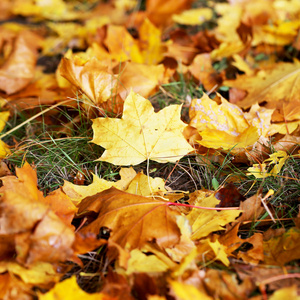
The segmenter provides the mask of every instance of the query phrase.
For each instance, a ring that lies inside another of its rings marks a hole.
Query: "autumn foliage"
[[[298,206],[299,201],[300,87],[300,3],[296,0],[193,1],[189,0],[171,1],[167,0],[127,1],[2,0],[0,4],[0,129],[1,133],[0,150],[0,299],[54,299],[142,299],[153,300],[176,299],[180,300],[201,299],[299,299],[300,226]],[[43,189],[43,178],[38,178],[38,169],[43,166],[43,158],[27,161],[28,150],[39,129],[20,139],[13,134],[35,119],[45,126],[57,126],[37,147],[45,148],[44,143],[69,138],[83,118],[93,136],[88,136],[86,146],[102,147],[92,170],[75,168],[73,177],[68,175],[56,190]],[[275,201],[283,186],[292,181],[295,186],[292,203]],[[209,189],[204,184],[207,173],[195,183],[193,172],[204,167],[214,169],[216,164],[220,167],[209,180]],[[174,173],[191,179],[193,189],[186,189],[178,183],[170,182]],[[184,82],[185,94],[173,95],[168,88]],[[185,160],[197,167],[188,169],[179,164]],[[281,179],[278,190],[274,189],[270,181]],[[22,158],[22,164],[13,163],[14,154]],[[286,167],[289,163],[296,165],[289,176]],[[242,188],[250,179],[251,183],[243,193]],[[69,113],[67,118],[60,113],[64,110]],[[26,120],[19,121],[21,112]],[[83,284],[86,277],[91,283]],[[109,172],[100,173],[106,167]]]

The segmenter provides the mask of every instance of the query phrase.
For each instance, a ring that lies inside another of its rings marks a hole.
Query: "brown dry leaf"
[[[43,199],[42,202],[46,204],[51,208],[53,212],[55,212],[58,217],[67,224],[70,225],[76,212],[77,212],[77,208],[76,207],[69,197],[64,193],[63,192],[61,188],[58,189],[52,192]]]
[[[253,195],[253,196],[240,203],[240,208],[243,212],[241,216],[236,220],[237,222],[254,221],[258,220],[258,219],[265,211],[265,210],[262,204],[262,196],[260,195]]]
[[[25,87],[30,83],[34,76],[34,72],[36,64],[37,56],[37,51],[41,38],[35,34],[29,31],[25,30],[19,33],[15,39],[13,51],[11,52],[9,56],[0,69],[0,90],[4,91],[8,94],[12,94],[19,91]]]
[[[279,267],[273,266],[271,267],[267,265],[261,264],[260,265],[256,264],[255,265],[251,264],[246,264],[238,261],[231,263],[234,269],[238,275],[241,280],[243,280],[246,278],[254,279],[258,284],[268,280],[277,276],[282,276],[281,280],[274,281],[270,281],[268,285],[268,290],[272,291],[280,289],[284,287],[288,287],[295,284],[299,284],[299,279],[295,278],[287,278],[283,279],[287,273],[297,273],[299,267],[295,266],[291,266]]]
[[[34,72],[34,77],[30,83],[24,88],[20,91],[11,95],[7,96],[3,95],[8,102],[6,105],[11,111],[17,109],[21,111],[38,107],[42,105],[50,105],[55,103],[64,99],[68,96],[74,95],[70,93],[68,95],[67,91],[58,88],[58,85],[56,80],[54,74],[46,74],[41,71],[37,66]]]
[[[72,59],[65,58],[63,58],[59,67],[59,71],[60,75],[64,77],[78,89],[82,90],[86,95],[91,100],[96,104],[100,104],[110,99],[113,95],[113,90],[115,87],[117,82],[115,76],[109,72],[109,68],[102,62],[95,58],[91,58],[91,59],[85,62],[81,61],[75,57]]]
[[[180,235],[180,231],[176,222],[176,216],[181,214],[168,206],[167,202],[123,192],[113,187],[109,189],[93,196],[85,198],[79,205],[78,216],[82,217],[87,216],[93,213],[95,217],[93,217],[91,222],[79,231],[85,233],[92,232],[98,234],[101,227],[108,227],[111,231],[110,239],[123,247],[130,249],[141,248],[145,243],[155,241],[159,246],[164,248],[168,247],[172,247],[179,241]]]
[[[216,299],[229,299],[233,300],[244,299],[249,299],[249,297],[252,292],[256,287],[252,281],[247,278],[241,283],[239,283],[236,277],[236,274],[232,273],[230,274],[225,271],[221,271],[212,269],[209,269],[206,273],[205,280],[204,278],[204,283],[209,295],[211,295]]]
[[[284,100],[291,103],[298,100],[300,81],[300,61],[296,61],[293,63],[277,63],[272,69],[262,70],[255,75],[251,76],[243,75],[239,76],[237,79],[224,81],[223,84],[232,87],[239,88],[248,92],[247,96],[236,104],[243,108],[248,108],[257,103],[268,102],[268,108],[278,108]]]
[[[300,141],[300,137],[298,136],[294,136],[287,134],[284,136],[276,142],[274,144],[274,150],[279,151],[287,151],[291,153],[293,153],[298,147],[299,149]]]
[[[16,294],[17,296],[18,294],[18,299],[23,300],[32,300],[32,291],[31,288],[33,287],[28,284],[26,284],[13,275],[11,275],[7,272],[3,273],[5,274],[0,274],[0,299],[14,299]]]
[[[2,177],[3,185],[0,190],[3,194],[0,205],[0,212],[1,216],[0,221],[0,232],[3,236],[12,237],[14,244],[11,250],[17,252],[17,260],[27,264],[31,264],[38,261],[51,262],[57,262],[66,260],[72,255],[73,251],[71,248],[75,238],[73,229],[70,225],[66,225],[50,208],[44,201],[43,195],[37,188],[37,180],[36,173],[27,162],[22,169],[16,169],[17,177],[13,176]],[[60,212],[57,208],[56,213]]]
[[[263,247],[263,237],[261,233],[256,233],[249,238],[245,239],[240,238],[239,236],[240,222],[224,234],[217,238],[222,245],[226,246],[225,251],[228,255],[240,258],[244,261],[248,263],[252,263],[256,264],[264,260]],[[234,254],[234,250],[235,251],[245,243],[249,243],[252,244],[252,248],[248,251],[244,252],[240,250],[237,254]]]
[[[295,260],[300,258],[300,230],[296,228],[291,228],[280,236],[272,238],[269,240],[264,242],[263,246],[265,255],[265,259],[264,261],[266,264],[283,266],[290,261]]]
[[[118,165],[135,165],[147,160],[153,160],[161,163],[168,162],[174,162],[190,152],[194,150],[185,139],[182,133],[186,125],[180,119],[180,114],[181,106],[177,105],[172,105],[163,109],[156,114],[150,101],[132,92],[131,92],[125,101],[124,106],[123,115],[121,119],[103,118],[98,118],[93,121],[94,139],[91,141],[107,149],[99,160],[109,162]]]

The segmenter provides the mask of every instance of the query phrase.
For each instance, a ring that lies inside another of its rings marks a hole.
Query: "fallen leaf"
[[[126,272],[125,270],[126,275],[129,275],[133,273],[140,273],[138,272],[147,273],[153,273],[166,272],[169,268],[169,266],[155,255],[147,255],[140,250],[136,249],[135,249],[130,252],[130,258],[128,261],[128,266]]]
[[[106,101],[113,96],[113,90],[115,87],[117,81],[114,75],[108,72],[108,67],[95,58],[92,58],[86,62],[82,64],[77,60],[63,58],[61,62],[59,70],[60,74],[64,77],[70,82],[77,88],[82,90],[95,104],[100,104]]]
[[[19,33],[15,40],[14,45],[14,49],[3,65],[0,69],[0,90],[4,91],[9,95],[19,91],[28,85],[34,76],[34,71],[36,63],[37,57],[37,50],[39,46],[39,42],[41,38],[35,34],[29,31],[24,30],[24,31]]]
[[[143,63],[144,61],[142,54],[139,47],[139,42],[133,38],[124,26],[109,25],[107,31],[107,35],[105,40],[105,44],[107,47],[111,56],[111,58],[119,62],[130,60],[136,63]]]
[[[285,151],[279,151],[269,155],[271,157],[269,158],[264,160],[264,162],[260,164],[253,164],[253,167],[251,167],[247,169],[250,173],[246,175],[253,175],[257,178],[265,178],[271,176],[276,176],[281,170],[286,161],[289,157]],[[269,171],[270,167],[274,164],[274,167],[270,170]]]
[[[256,288],[254,284],[248,277],[243,282],[239,283],[235,273],[230,274],[225,271],[215,270],[210,268],[206,273],[205,280],[204,278],[205,287],[209,295],[213,295],[214,299],[218,297],[218,298],[223,299],[230,299],[234,300],[243,299],[249,299],[251,292]]]
[[[200,240],[198,245],[197,246],[197,250],[200,257],[199,261],[206,262],[209,260],[213,260],[213,261],[217,260],[221,262],[226,266],[228,267],[230,263],[228,257],[228,255],[226,247],[217,240],[213,241],[212,241],[208,238],[206,239],[202,239]]]
[[[146,18],[139,29],[139,41],[140,45],[141,53],[143,57],[143,64],[154,65],[161,62],[164,58],[165,46],[161,39],[162,34],[160,29],[156,27],[150,22],[148,18]]]
[[[39,0],[24,0],[20,1],[16,1],[16,2],[13,8],[13,13],[17,15],[28,16],[33,16],[42,17],[47,19],[58,20],[72,20],[77,19],[83,17],[82,12],[76,12],[71,3],[66,3],[62,0],[51,0],[47,1]]]
[[[37,262],[31,265],[29,269],[15,262],[8,262],[2,261],[0,264],[0,273],[8,272],[12,276],[16,275],[20,277],[22,281],[28,284],[35,284],[46,285],[49,283],[57,282],[59,280],[60,276],[55,270],[54,266],[52,264],[44,262]]]
[[[135,93],[131,92],[125,101],[122,119],[100,118],[93,120],[94,137],[92,142],[101,146],[107,149],[99,160],[109,162],[118,165],[135,165],[150,159],[161,163],[168,162],[174,162],[193,150],[184,137],[182,133],[184,129],[185,125],[180,119],[180,112],[181,106],[177,105],[171,105],[156,113],[149,101]],[[171,149],[168,145],[172,145]]]
[[[82,217],[87,216],[93,213],[92,222],[88,225],[82,228],[79,232],[86,233],[90,232],[98,234],[102,226],[111,229],[110,239],[123,247],[131,249],[140,248],[147,242],[155,241],[159,246],[164,248],[168,247],[172,247],[179,241],[180,231],[176,222],[176,218],[180,213],[166,205],[167,202],[153,199],[137,195],[130,194],[116,189],[113,187],[93,196],[86,198],[79,204],[78,217]]]
[[[38,294],[38,299],[43,300],[54,300],[58,299],[73,300],[80,300],[84,299],[91,300],[112,300],[115,298],[112,298],[102,293],[97,293],[91,294],[87,293],[81,289],[78,285],[76,281],[76,276],[73,276],[63,281],[56,284],[55,287],[45,294],[42,294],[40,291]]]
[[[264,242],[263,246],[265,258],[264,262],[269,265],[276,265],[283,266],[287,263],[293,260],[299,259],[300,257],[299,245],[300,241],[300,230],[296,228],[291,228],[280,236],[272,238],[269,240]]]
[[[191,212],[187,216],[189,221],[192,226],[192,240],[197,240],[207,236],[211,233],[215,231],[221,230],[225,230],[224,226],[229,223],[234,221],[239,215],[243,211],[239,210],[228,210],[226,211],[208,210],[196,208],[193,208]],[[210,207],[216,207],[217,204],[219,204],[219,200],[215,198],[213,194],[207,197],[205,191],[196,191],[191,194],[191,198],[195,198],[193,201],[193,205],[197,206]]]
[[[217,192],[216,191],[215,198],[221,201],[220,202],[216,207],[238,207],[242,201],[244,201],[247,199],[241,194],[240,194],[237,188],[234,184],[230,183],[224,187],[220,188]]]
[[[265,101],[268,103],[268,108],[276,108],[284,101],[293,102],[298,100],[299,89],[298,91],[300,76],[300,64],[298,60],[293,63],[279,63],[269,70],[262,70],[255,75],[251,76],[243,75],[239,76],[237,79],[224,81],[223,84],[231,87],[235,87],[244,90],[248,92],[247,96],[243,100],[238,102],[238,105],[243,108],[248,108],[257,103],[261,103]]]
[[[152,22],[157,25],[167,25],[171,20],[172,15],[178,13],[179,13],[184,10],[190,8],[192,1],[190,0],[179,0],[175,2],[171,0],[147,0],[146,3],[146,11],[147,15]]]
[[[137,175],[133,168],[122,168],[119,173],[120,173],[121,179],[116,182],[106,180],[97,176],[97,175],[93,174],[93,182],[89,185],[85,186],[81,185],[76,185],[68,181],[64,181],[64,184],[62,188],[65,193],[74,201],[79,202],[83,199],[87,197],[92,196],[103,191],[108,189],[113,186],[117,188],[122,190],[126,190],[129,184],[133,179]]]
[[[165,82],[165,69],[162,64],[158,65],[150,65],[140,64],[132,62],[125,62],[122,66],[118,67],[119,74],[118,79],[118,93],[124,101],[131,91],[137,93],[143,97],[147,97],[154,93],[159,85],[160,84]]]
[[[63,193],[62,189],[58,189],[52,192],[43,199],[43,203],[48,204],[51,209],[55,212],[57,216],[67,224],[70,225],[77,210],[76,206],[74,204],[71,200],[67,195]]]
[[[180,240],[178,244],[171,248],[166,248],[165,250],[172,259],[172,260],[176,262],[180,262],[196,248],[194,243],[191,239],[192,231],[192,229],[187,218],[185,216],[181,215],[176,218],[176,221],[181,233]]]
[[[230,103],[219,95],[222,104],[218,105],[215,101],[210,99],[205,93],[201,99],[193,99],[189,111],[191,122],[190,120],[190,125],[196,128],[203,140],[197,142],[204,147],[217,149],[222,148],[225,150],[235,150],[239,148],[245,148],[255,143],[259,137],[259,128],[249,123],[245,115],[239,107]]]
[[[184,25],[200,25],[206,21],[210,20],[213,16],[213,12],[211,8],[199,8],[195,9],[187,10],[184,11],[180,14],[174,14],[172,17],[173,21],[174,21],[179,24]]]
[[[73,254],[72,245],[75,239],[73,227],[64,223],[50,208],[45,202],[42,194],[37,188],[37,178],[36,173],[27,162],[23,167],[16,170],[17,177],[13,176],[2,177],[3,185],[0,190],[3,196],[0,201],[0,233],[4,236],[13,236],[15,243],[12,250],[16,251],[16,257],[17,261],[28,264],[39,262],[50,262],[52,263],[66,260]],[[59,209],[55,211],[59,214]]]
[[[10,115],[10,112],[6,111],[2,111],[4,112],[0,112],[0,133],[3,130]],[[7,144],[5,144],[1,139],[0,142],[0,159],[5,157],[9,154],[11,153],[9,148]]]
[[[195,78],[197,78],[207,91],[209,91],[213,89],[217,89],[220,84],[221,84],[222,80],[220,76],[213,67],[212,64],[211,58],[209,53],[201,53],[203,54],[198,54],[194,59],[192,63],[188,68],[189,70]]]
[[[290,299],[299,300],[300,298],[297,291],[298,290],[296,285],[292,285],[292,286],[284,288],[281,289],[276,291],[271,295],[269,299],[272,300]]]
[[[212,300],[213,298],[209,296],[205,293],[201,291],[196,287],[193,285],[188,284],[173,280],[171,281],[170,279],[169,284],[171,289],[171,293],[176,299],[181,300],[188,300],[193,299],[202,300]]]

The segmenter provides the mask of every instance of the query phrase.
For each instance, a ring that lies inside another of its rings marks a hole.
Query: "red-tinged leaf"
[[[246,199],[242,194],[241,195],[235,185],[231,183],[227,184],[227,185],[216,192],[215,197],[221,202],[215,207],[237,207],[241,204],[239,203],[243,201]]]

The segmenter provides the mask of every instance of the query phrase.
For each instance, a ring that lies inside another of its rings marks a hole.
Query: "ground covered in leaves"
[[[0,299],[142,299],[153,300],[176,299],[300,299],[300,218],[299,210],[300,188],[300,128],[300,0],[259,0],[227,1],[115,0],[107,1],[85,0],[0,0],[0,125],[1,133],[0,156]]]

